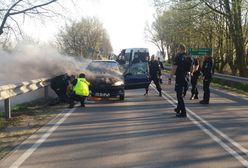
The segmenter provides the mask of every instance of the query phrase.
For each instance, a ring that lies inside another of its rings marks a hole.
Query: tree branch
[[[15,15],[22,14],[22,13],[25,14],[42,14],[38,9],[43,9],[44,11],[44,8],[41,8],[48,5],[57,1],[58,0],[50,0],[47,2],[42,3],[42,4],[32,6],[33,5],[32,4],[32,3],[27,2],[27,6],[31,6],[25,9],[21,10],[17,11],[19,10],[14,9],[16,6],[22,2],[26,2],[23,0],[19,0],[17,1],[11,6],[10,7],[8,10],[4,9],[0,9],[3,11],[7,10],[6,11],[6,13],[4,15],[2,22],[0,26],[0,35],[3,34],[4,25],[6,24],[8,17]],[[46,11],[45,13],[42,13],[45,15]],[[24,6],[20,6],[23,7],[24,9]],[[49,11],[48,9],[47,11]]]
[[[32,11],[30,10],[36,9],[41,7],[46,6],[57,1],[58,0],[53,0],[49,1],[49,2],[38,5],[36,5],[32,7],[22,10],[17,12],[9,13],[9,15],[14,15],[27,12],[28,11]],[[18,0],[20,1],[22,0]]]
[[[222,15],[226,17],[230,16],[229,15],[223,12],[222,12],[219,10],[215,8],[211,5],[205,0],[202,0],[200,1],[204,2],[205,5],[212,10],[217,13]]]
[[[23,0],[19,0],[15,3],[9,8],[4,16],[3,20],[0,27],[0,36],[3,32],[3,30],[5,23],[6,25],[7,18],[8,18],[10,14],[9,14],[12,9],[19,3]]]

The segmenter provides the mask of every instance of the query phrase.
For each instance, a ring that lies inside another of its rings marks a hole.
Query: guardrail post
[[[44,93],[45,99],[47,99],[49,95],[49,86],[48,85],[44,87]]]
[[[4,100],[5,112],[5,117],[6,119],[10,119],[11,117],[11,112],[10,99],[9,98]]]

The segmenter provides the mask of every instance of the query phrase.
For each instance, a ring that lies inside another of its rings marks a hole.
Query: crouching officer
[[[85,107],[85,100],[86,98],[89,94],[89,87],[90,83],[85,79],[85,74],[81,73],[83,74],[80,74],[78,78],[72,81],[72,87],[73,87],[72,89],[73,91],[70,97],[70,103],[69,108],[73,108],[74,106],[74,101],[80,101],[81,105],[81,107]]]
[[[57,95],[58,97],[58,101],[55,103],[52,104],[54,105],[58,103],[68,103],[69,98],[67,94],[66,95],[67,88],[69,84],[69,78],[68,74],[62,74],[64,75],[60,75],[55,77],[51,79],[50,84],[51,87]]]
[[[176,116],[181,118],[182,117],[187,117],[186,110],[183,98],[184,96],[185,83],[187,82],[186,80],[187,70],[186,65],[187,67],[186,56],[186,49],[185,45],[181,44],[180,43],[178,50],[179,48],[179,52],[176,56],[173,62],[172,70],[171,73],[171,77],[174,75],[176,75],[175,85],[175,89],[178,103],[177,106],[177,108],[175,108]],[[169,85],[171,82],[171,78],[169,78]]]
[[[210,94],[210,90],[209,88],[212,77],[212,71],[213,63],[211,55],[210,57],[210,52],[206,52],[205,54],[204,61],[202,67],[203,83],[203,89],[204,93],[203,100],[202,100],[198,103],[203,104],[209,104]]]

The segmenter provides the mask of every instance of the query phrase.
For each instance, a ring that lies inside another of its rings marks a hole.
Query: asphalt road
[[[232,95],[222,91],[212,90],[210,105],[201,105],[194,101],[188,100],[190,95],[189,92],[186,98],[186,105],[188,108],[188,118],[176,118],[173,111],[175,103],[175,93],[173,87],[163,84],[163,97],[159,97],[157,92],[151,87],[148,96],[143,96],[145,90],[130,90],[126,92],[126,97],[125,101],[114,101],[88,102],[85,108],[66,109],[47,125],[40,130],[21,145],[11,154],[0,162],[0,168],[66,168],[70,167],[77,168],[178,168],[182,167],[199,168],[216,168],[220,167],[227,168],[231,168],[248,167],[248,99]]]

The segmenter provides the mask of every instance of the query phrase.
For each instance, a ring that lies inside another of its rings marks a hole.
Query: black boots
[[[160,90],[159,95],[161,98],[162,96],[162,92]]]
[[[198,95],[192,95],[190,98],[190,100],[198,99]]]

